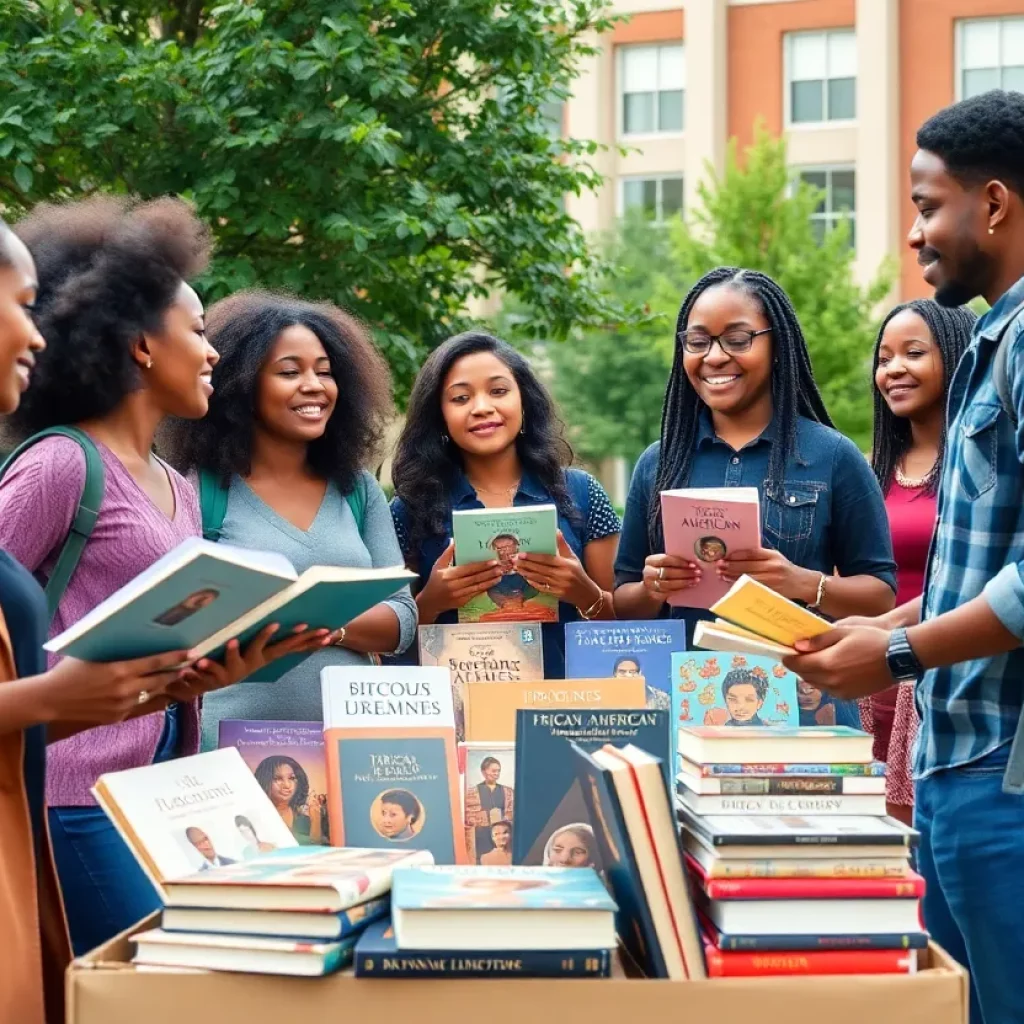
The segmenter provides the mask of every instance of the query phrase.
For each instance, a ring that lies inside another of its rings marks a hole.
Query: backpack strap
[[[219,541],[227,509],[229,491],[217,475],[207,469],[199,469],[198,474],[198,488],[202,522],[203,538],[213,542]]]
[[[362,537],[365,519],[365,510],[367,503],[367,486],[364,474],[359,472],[352,490],[345,497],[356,522],[360,535]]]
[[[12,451],[0,467],[0,481],[23,453],[46,437],[64,437],[78,444],[85,458],[85,481],[70,530],[45,586],[45,591],[51,622],[77,567],[83,551],[96,525],[105,490],[105,470],[98,448],[85,432],[71,426],[56,426],[36,433]]]
[[[996,339],[996,349],[993,361],[993,382],[1003,409],[1016,429],[1018,422],[1018,414],[1012,399],[1012,394],[1008,366],[1008,345],[1004,343],[1004,338],[1008,329],[1016,320],[1018,315],[1024,311],[1024,303],[1021,303],[1007,319]]]

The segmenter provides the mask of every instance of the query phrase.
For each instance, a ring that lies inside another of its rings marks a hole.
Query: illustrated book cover
[[[463,810],[469,863],[489,865],[508,865],[512,863],[511,856],[515,808],[515,743],[483,743],[467,742],[459,745],[459,765],[464,784]]]

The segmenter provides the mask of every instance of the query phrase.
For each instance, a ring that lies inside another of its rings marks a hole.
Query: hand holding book
[[[662,603],[674,594],[695,587],[702,577],[702,570],[696,562],[679,555],[662,553],[647,556],[643,571],[643,585],[650,595]]]
[[[502,576],[502,570],[496,559],[480,562],[471,562],[457,566],[453,565],[455,549],[454,539],[436,561],[427,582],[417,597],[421,625],[433,623],[443,612],[463,607],[466,603],[490,589]]]
[[[787,598],[811,605],[815,602],[821,573],[795,565],[778,550],[759,547],[752,549],[730,552],[716,564],[718,577],[731,586],[742,576],[747,575]]]
[[[557,554],[552,555],[535,552],[523,552],[516,555],[516,569],[527,582],[538,590],[555,596],[559,599],[583,609],[591,607],[601,597],[601,589],[589,576],[586,570],[566,541],[559,529],[556,534]]]
[[[829,631],[808,639],[798,640],[794,645],[798,653],[783,659],[783,664],[805,681],[839,699],[850,700],[872,695],[892,686],[894,682],[886,660],[890,631],[875,624],[861,625],[864,619],[842,621]]]

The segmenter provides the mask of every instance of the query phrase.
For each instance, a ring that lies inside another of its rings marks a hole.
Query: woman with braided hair
[[[805,340],[789,297],[773,279],[756,271],[722,267],[707,273],[687,294],[677,320],[677,343],[663,411],[661,438],[640,457],[632,478],[616,565],[615,610],[620,619],[641,619],[672,615],[687,619],[687,633],[707,613],[667,605],[668,596],[694,585],[703,571],[714,571],[730,584],[744,574],[830,618],[879,614],[893,607],[896,585],[895,568],[882,493],[866,460],[853,443],[834,430],[814,380]],[[670,488],[755,486],[760,489],[763,547],[747,551],[731,551],[708,570],[685,556],[665,554],[659,493]],[[818,707],[815,722],[860,725],[855,706]]]

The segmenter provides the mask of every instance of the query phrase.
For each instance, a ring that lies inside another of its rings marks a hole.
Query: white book
[[[811,794],[797,795],[699,795],[682,782],[677,784],[677,797],[683,806],[698,815],[788,815],[792,814],[882,816],[886,813],[886,794],[852,796],[840,794],[822,795]]]
[[[324,728],[342,728],[349,729],[389,727],[398,729],[431,727],[456,728],[450,670],[444,667],[364,666],[332,666],[321,670],[321,681]]]
[[[693,637],[693,646],[701,649],[726,653],[737,653],[768,657],[779,660],[797,653],[794,649],[764,638],[720,620],[713,623],[701,621],[696,624]]]

